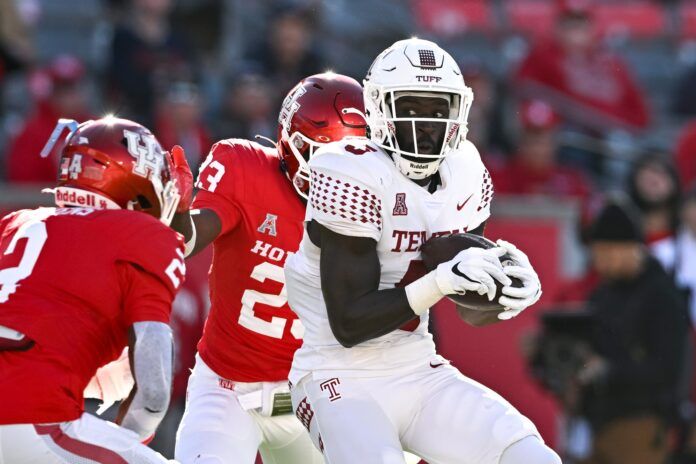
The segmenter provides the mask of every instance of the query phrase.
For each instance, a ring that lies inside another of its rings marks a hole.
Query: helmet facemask
[[[170,225],[179,203],[181,197],[174,181],[170,179],[163,185],[159,177],[151,174],[150,179],[154,189],[155,194],[159,201],[160,209],[160,213],[159,218],[161,222],[168,226]]]
[[[471,90],[467,87],[460,89],[418,89],[414,86],[386,88],[366,82],[365,91],[366,108],[370,130],[370,138],[378,145],[392,154],[395,163],[400,171],[409,178],[416,180],[424,179],[435,174],[445,156],[451,151],[457,148],[466,135],[466,123],[473,98]],[[435,117],[403,114],[398,103],[401,98],[417,99],[426,98],[433,102],[440,100],[447,105],[439,105],[446,114],[439,115]]]
[[[323,144],[314,141],[298,131],[288,134],[286,129],[282,128],[282,139],[285,140],[294,158],[298,164],[297,170],[290,180],[296,192],[304,199],[308,201],[308,189],[310,181],[310,172],[308,162],[314,154]]]

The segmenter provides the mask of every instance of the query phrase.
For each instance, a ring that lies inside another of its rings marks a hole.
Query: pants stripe
[[[36,432],[40,435],[48,435],[53,442],[60,448],[74,455],[102,464],[129,464],[126,460],[114,451],[89,443],[78,440],[67,435],[63,432],[58,424],[52,425],[34,425]]]

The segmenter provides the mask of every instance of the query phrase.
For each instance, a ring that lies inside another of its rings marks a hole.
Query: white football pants
[[[312,378],[310,373],[291,389],[293,406],[298,417],[309,430],[313,442],[323,453],[328,464],[405,464],[403,450],[419,455],[430,464],[498,464],[504,451],[514,443],[532,435],[545,448],[533,423],[492,390],[464,376],[455,368],[436,359],[435,361],[398,374],[373,377]]]
[[[85,413],[79,419],[63,423],[34,425],[30,424],[12,425],[0,425],[0,464],[90,464],[94,463],[113,464],[161,464],[170,462],[161,455],[141,443],[137,434],[115,424]]]
[[[262,384],[234,383],[234,390],[224,386],[230,384],[216,374],[198,357],[188,383],[186,409],[178,429],[175,456],[182,464],[253,464],[258,450],[262,457],[264,464],[319,464],[324,462],[322,456],[314,447],[305,429],[293,414],[289,414],[271,417],[261,415],[257,410],[244,410],[240,404],[237,390],[244,390],[245,394],[256,385],[261,388]]]

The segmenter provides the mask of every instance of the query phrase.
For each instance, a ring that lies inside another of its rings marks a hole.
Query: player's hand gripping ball
[[[485,249],[496,248],[498,245],[484,237],[473,234],[461,233],[452,235],[431,238],[421,248],[422,258],[427,271],[432,271],[440,264],[452,260],[460,252],[472,247]],[[468,309],[484,311],[501,311],[506,308],[499,301],[504,285],[495,279],[496,289],[495,297],[491,302],[486,294],[482,295],[476,292],[467,292],[463,295],[453,294],[447,296],[455,303]],[[503,267],[513,265],[513,258],[507,252],[499,258]],[[511,277],[513,288],[523,288],[523,282],[516,277]]]

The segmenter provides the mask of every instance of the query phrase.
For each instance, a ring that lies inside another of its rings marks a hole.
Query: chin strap
[[[76,120],[60,118],[47,142],[39,154],[43,158],[47,158],[51,153],[54,147],[65,129],[69,130],[68,134],[65,138],[67,141],[77,130],[79,125]]]
[[[367,124],[367,118],[366,116],[363,112],[358,109],[353,107],[348,107],[350,108],[346,108],[342,109],[342,113],[347,115],[348,114],[354,114],[358,115],[363,118],[363,119]]]
[[[261,141],[265,141],[269,143],[273,148],[277,148],[277,142],[276,142],[269,138],[261,135],[256,135],[253,137],[257,140]]]

